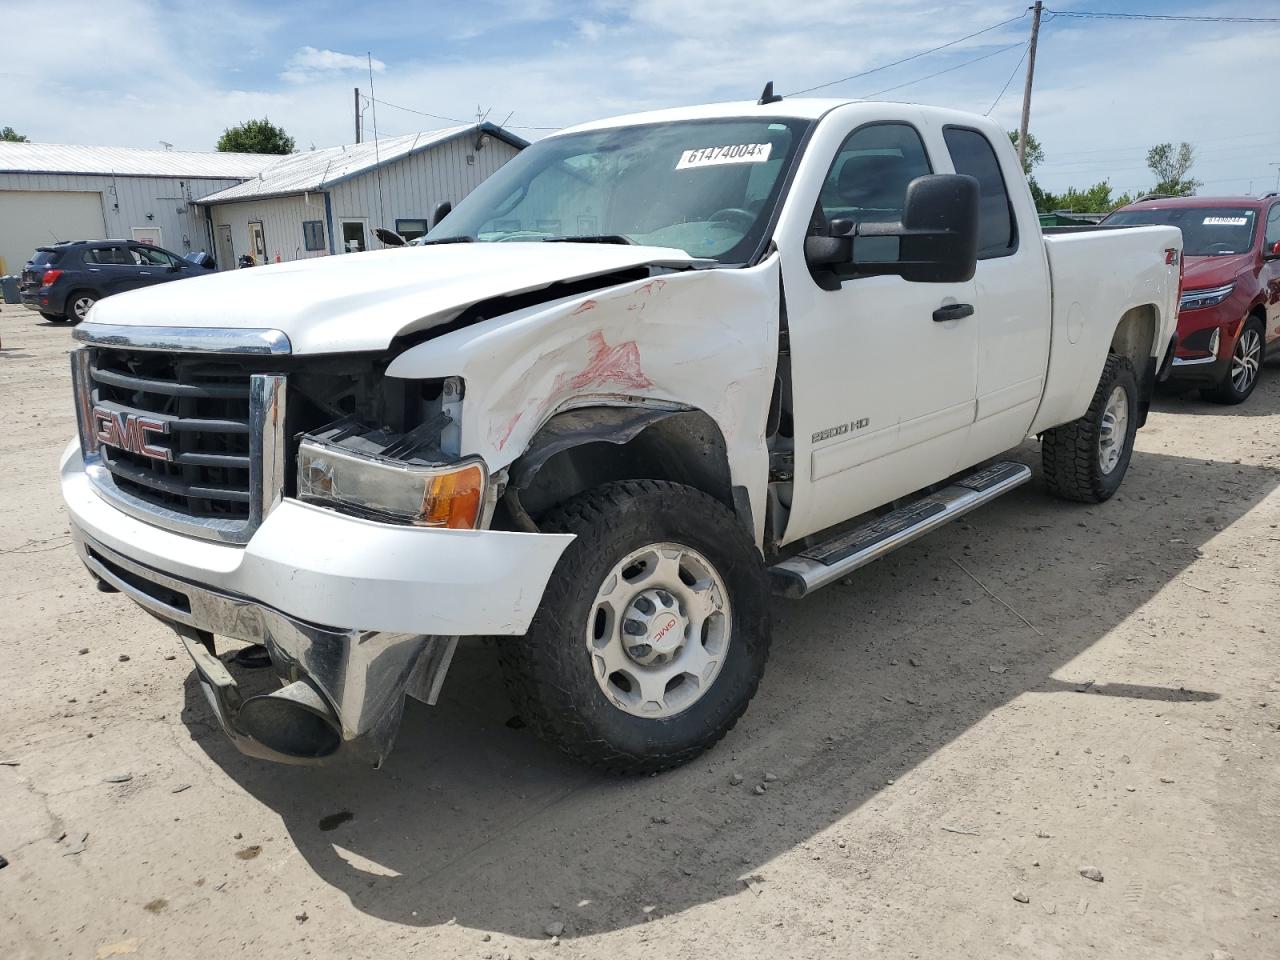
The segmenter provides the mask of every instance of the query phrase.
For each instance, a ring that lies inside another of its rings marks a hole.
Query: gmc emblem
[[[100,444],[108,445],[137,454],[164,461],[171,461],[174,455],[170,449],[152,445],[150,434],[169,434],[169,422],[149,416],[113,411],[101,406],[95,406],[92,411],[93,435]]]

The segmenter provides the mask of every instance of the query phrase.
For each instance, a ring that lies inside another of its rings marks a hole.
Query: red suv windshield
[[[1184,254],[1188,256],[1224,256],[1249,252],[1252,247],[1256,225],[1256,210],[1247,208],[1206,206],[1118,211],[1105,219],[1105,225],[1171,225],[1181,228],[1184,241]]]

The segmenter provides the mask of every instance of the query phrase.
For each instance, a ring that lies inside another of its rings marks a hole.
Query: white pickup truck
[[[200,278],[103,300],[77,329],[72,368],[80,434],[61,459],[62,485],[80,555],[104,591],[119,590],[178,631],[225,731],[246,754],[291,762],[387,756],[407,695],[434,703],[459,637],[495,636],[520,715],[571,755],[614,772],[654,771],[688,761],[724,735],[746,708],[762,677],[770,641],[770,593],[799,598],[1029,479],[1029,467],[997,458],[1029,436],[1040,436],[1046,487],[1069,500],[1103,502],[1119,487],[1155,381],[1172,355],[1182,239],[1176,228],[1146,227],[1042,237],[1029,190],[1006,134],[986,118],[898,103],[763,98],[759,101],[675,109],[586,124],[538,141],[490,177],[417,244]],[[269,669],[280,681],[252,697],[215,653],[214,635],[252,643],[235,659]]]

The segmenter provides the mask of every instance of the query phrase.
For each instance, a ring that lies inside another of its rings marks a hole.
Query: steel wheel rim
[[[1098,460],[1100,469],[1104,475],[1111,473],[1119,463],[1123,454],[1127,435],[1128,412],[1127,393],[1122,386],[1116,385],[1109,396],[1103,412],[1098,441]]]
[[[1244,331],[1238,339],[1233,351],[1230,377],[1234,389],[1240,394],[1248,390],[1256,378],[1261,358],[1261,339],[1256,330],[1249,328]]]
[[[622,557],[602,580],[587,621],[585,640],[597,685],[613,705],[627,714],[646,719],[666,719],[692,707],[711,689],[726,660],[732,633],[732,615],[725,583],[718,571],[700,552],[680,544],[661,542],[642,547]]]
[[[73,314],[78,320],[83,320],[92,306],[94,302],[90,297],[81,297],[73,301]]]

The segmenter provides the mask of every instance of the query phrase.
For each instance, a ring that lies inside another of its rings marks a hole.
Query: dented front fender
[[[725,440],[732,482],[749,490],[758,541],[762,535],[768,466],[765,426],[776,371],[780,302],[780,274],[776,254],[757,266],[672,273],[541,304],[462,328],[408,349],[391,363],[387,375],[411,380],[460,376],[465,383],[460,452],[482,456],[494,471],[510,464],[525,451],[538,429],[556,412],[590,403],[660,403],[701,410],[715,421]]]

